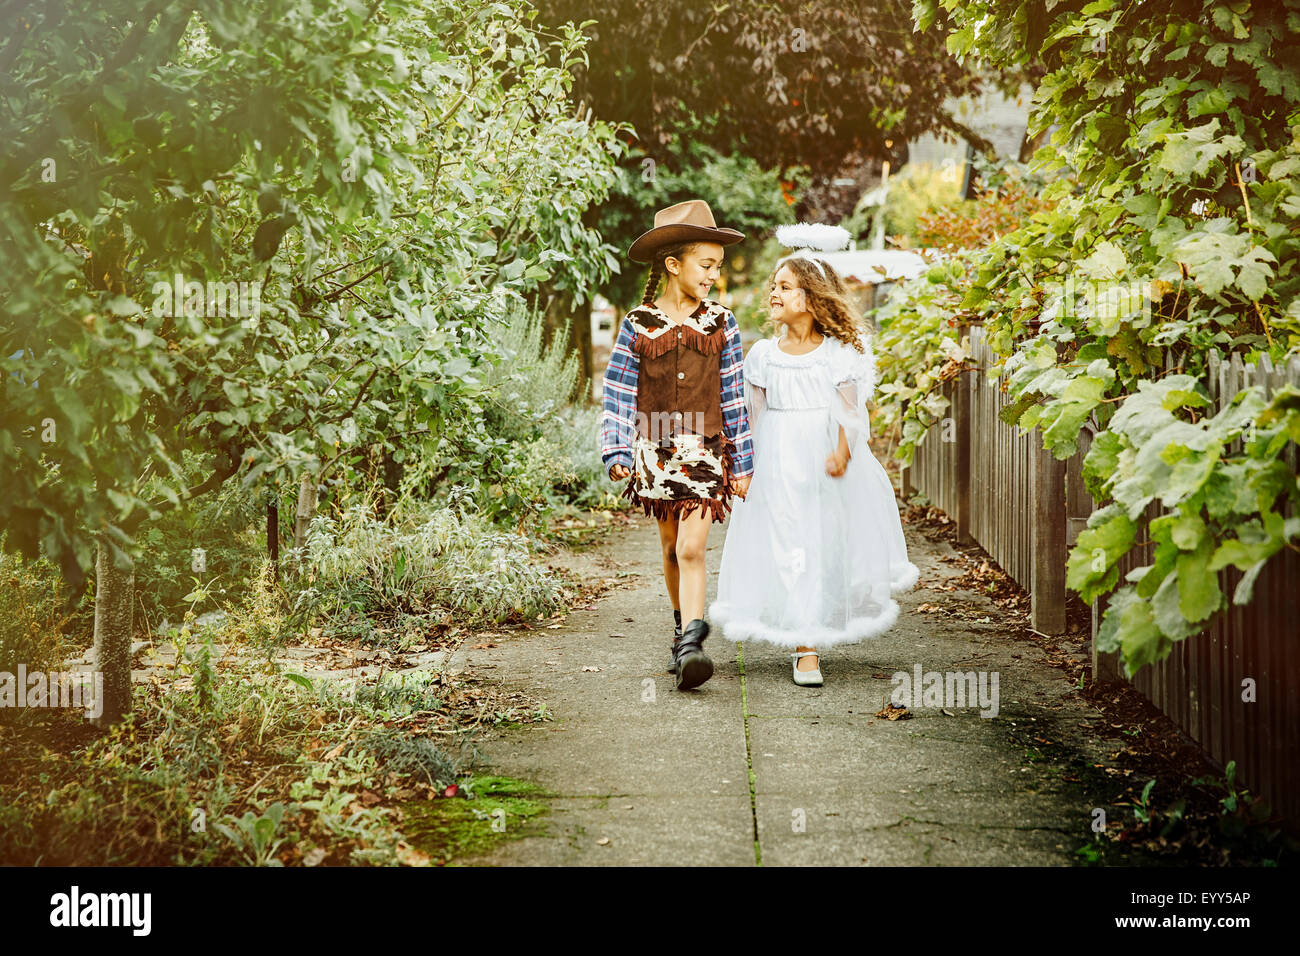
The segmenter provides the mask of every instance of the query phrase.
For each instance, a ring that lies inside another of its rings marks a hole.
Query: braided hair
[[[686,241],[660,247],[652,252],[651,271],[644,290],[642,304],[652,304],[659,291],[662,281],[667,274],[665,262],[667,258],[672,257],[681,260],[696,246],[702,243]]]

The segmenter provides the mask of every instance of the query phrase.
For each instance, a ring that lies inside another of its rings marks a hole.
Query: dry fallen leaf
[[[610,839],[607,837],[603,837],[596,841],[598,845],[605,846],[610,844]]]
[[[327,856],[327,852],[324,848],[316,847],[307,852],[303,857],[303,865],[307,867],[314,867],[319,865]]]
[[[482,643],[480,644],[472,645],[470,649],[487,649],[496,647],[498,645],[495,643]]]
[[[430,859],[428,855],[404,842],[398,842],[396,849],[396,857],[400,863],[410,866],[430,866]]]
[[[884,708],[877,712],[874,716],[884,718],[893,721],[903,719],[910,719],[912,715],[907,708],[894,706],[892,702],[886,704]]]

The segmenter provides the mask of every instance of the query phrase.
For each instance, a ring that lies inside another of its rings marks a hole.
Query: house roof
[[[873,285],[885,281],[899,281],[914,278],[924,272],[930,265],[921,253],[925,253],[932,258],[938,255],[934,250],[847,250],[843,251],[818,253],[820,257],[831,264],[836,271],[847,280],[863,284]]]

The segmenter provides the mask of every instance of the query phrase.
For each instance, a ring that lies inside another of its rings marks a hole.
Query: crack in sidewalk
[[[742,646],[737,641],[736,648],[741,690],[742,715],[744,730],[748,780],[756,866],[762,866],[756,807],[756,779],[753,767],[747,700],[747,688]]]

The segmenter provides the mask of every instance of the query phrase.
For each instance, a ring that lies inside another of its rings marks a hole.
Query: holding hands
[[[825,465],[827,474],[837,478],[842,476],[846,469],[850,457],[848,453],[844,452],[837,448],[826,460]]]

